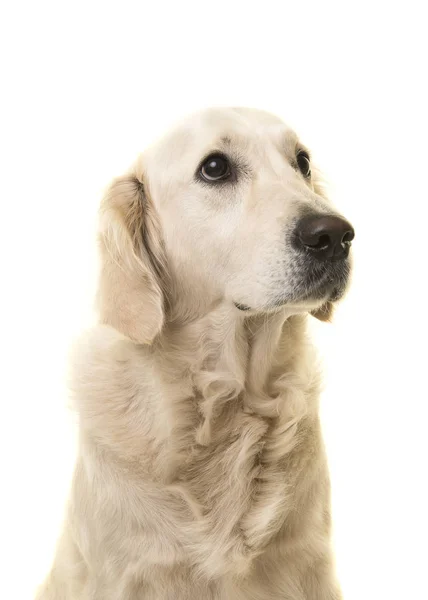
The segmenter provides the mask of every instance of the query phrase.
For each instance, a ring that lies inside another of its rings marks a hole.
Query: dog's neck
[[[236,310],[222,305],[206,315],[187,324],[171,324],[167,326],[157,342],[155,351],[161,359],[163,378],[174,387],[180,387],[180,393],[175,394],[171,391],[170,397],[196,397],[202,419],[197,431],[196,441],[201,444],[210,444],[213,424],[224,407],[231,403],[241,403],[241,407],[245,412],[254,413],[266,418],[276,418],[282,414],[290,421],[298,419],[312,408],[307,406],[305,390],[317,383],[317,371],[312,360],[308,360],[308,352],[312,351],[306,337],[306,315],[288,315],[285,309],[274,313],[247,317]]]

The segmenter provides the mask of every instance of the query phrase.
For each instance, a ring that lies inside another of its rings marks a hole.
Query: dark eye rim
[[[296,159],[297,165],[300,171],[304,177],[309,179],[311,176],[311,165],[310,156],[308,152],[304,150],[301,150],[297,152]],[[304,159],[306,168],[302,167],[301,162],[302,159]]]
[[[210,184],[217,184],[222,183],[231,178],[232,172],[232,167],[230,159],[222,152],[212,152],[203,159],[199,165],[197,172],[198,178],[204,182]],[[212,161],[214,159],[221,159],[225,162],[227,166],[227,170],[224,174],[217,178],[212,178],[208,175],[204,173],[204,167],[208,161]]]

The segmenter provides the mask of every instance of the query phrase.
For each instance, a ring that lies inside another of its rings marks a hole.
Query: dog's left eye
[[[200,168],[200,173],[203,179],[210,182],[216,181],[223,180],[229,177],[231,171],[230,166],[228,159],[224,156],[219,154],[215,154],[208,157],[203,163]]]
[[[311,174],[311,170],[310,159],[308,153],[305,151],[300,151],[297,155],[296,160],[297,158],[297,162],[299,169],[304,177],[309,178]]]

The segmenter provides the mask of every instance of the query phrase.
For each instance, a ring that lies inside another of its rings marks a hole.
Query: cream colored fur
[[[98,299],[101,323],[83,336],[74,350],[72,388],[80,429],[79,450],[67,513],[51,573],[37,595],[38,600],[335,600],[342,598],[335,578],[330,538],[329,480],[318,415],[319,378],[316,360],[306,335],[307,313],[327,306],[324,301],[288,304],[271,310],[267,302],[281,289],[294,285],[287,278],[288,257],[281,231],[302,205],[329,210],[315,177],[307,184],[286,158],[292,155],[298,142],[294,133],[269,114],[245,109],[215,109],[194,116],[140,157],[131,171],[111,184],[101,207],[100,245],[102,262]],[[205,152],[225,144],[252,168],[253,177],[235,187],[233,194],[196,183],[193,174]],[[232,301],[249,304],[255,310],[240,312]]]

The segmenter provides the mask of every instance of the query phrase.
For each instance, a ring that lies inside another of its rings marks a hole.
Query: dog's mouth
[[[291,278],[295,283],[291,286],[292,290],[284,294],[276,294],[272,300],[259,310],[269,311],[281,308],[287,305],[298,307],[299,306],[309,306],[310,310],[326,303],[335,303],[343,297],[346,291],[350,274],[350,264],[349,260],[344,260],[331,263],[327,265],[312,264],[306,265],[303,270],[300,266],[299,270],[293,273]],[[234,302],[235,307],[242,312],[251,312],[258,309],[246,303]],[[302,269],[304,273],[302,277]]]
[[[350,273],[350,263],[348,259],[345,260],[320,265],[316,263],[309,263],[304,271],[304,275],[300,277],[294,291],[292,301],[297,302],[310,302],[314,301],[327,302],[335,302],[341,299],[345,293],[348,284]]]

